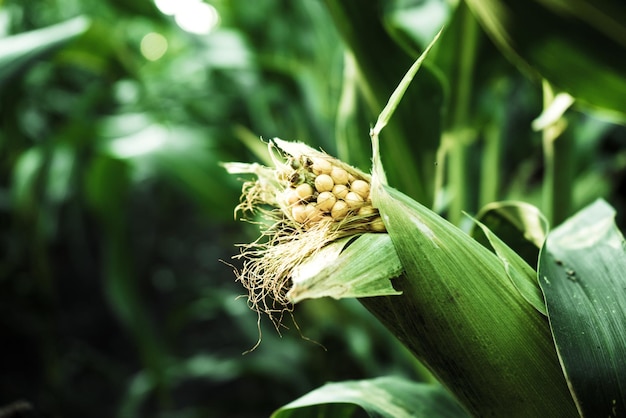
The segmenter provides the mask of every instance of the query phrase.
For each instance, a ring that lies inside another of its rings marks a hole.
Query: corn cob
[[[297,225],[307,229],[326,224],[328,228],[344,234],[350,232],[364,231],[385,232],[377,210],[372,207],[370,192],[370,180],[368,175],[326,154],[290,144],[275,138],[270,144],[281,144],[280,150],[289,149],[295,154],[284,154],[285,162],[277,161],[276,175],[279,183],[278,202],[283,214]]]
[[[249,303],[254,310],[268,314],[278,326],[284,310],[291,310],[291,304],[286,295],[290,288],[293,269],[331,243],[343,237],[364,233],[386,232],[378,210],[372,206],[370,188],[371,176],[326,154],[299,143],[288,142],[275,138],[267,144],[274,164],[272,168],[252,164],[232,163],[224,164],[230,173],[254,173],[258,178],[244,183],[241,201],[234,212],[247,217],[260,212],[266,225],[262,238],[251,244],[241,244],[242,251],[236,258],[244,259],[243,268],[237,272],[238,279],[249,291]]]

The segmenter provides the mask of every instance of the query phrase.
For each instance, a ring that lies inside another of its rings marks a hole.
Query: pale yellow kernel
[[[374,214],[378,211],[371,206],[367,205],[368,206],[363,206],[359,208],[357,213],[358,213],[359,216],[364,216],[364,217],[373,215]]]
[[[348,184],[349,181],[349,177],[347,171],[339,167],[333,167],[330,175],[332,178],[335,184],[344,184],[342,185]]]
[[[316,177],[315,182],[315,187],[318,192],[330,191],[333,189],[334,183],[332,177],[327,174],[321,174]]]
[[[303,183],[298,186],[295,190],[296,193],[298,197],[302,200],[306,200],[310,198],[313,194],[313,190],[312,186],[307,183]]]
[[[348,179],[350,183],[354,182],[356,178],[355,177],[353,174],[349,173],[348,174]]]
[[[326,191],[319,194],[317,200],[317,208],[322,211],[327,212],[331,211],[333,207],[337,200],[337,199],[333,193],[328,191]]]
[[[323,174],[330,174],[332,169],[332,164],[328,161],[322,158],[315,158],[311,161],[313,161],[311,168],[314,174],[318,175]]]
[[[360,206],[363,204],[364,200],[360,195],[354,192],[348,192],[345,198],[346,203],[348,204],[350,208],[355,208]]]
[[[369,196],[370,186],[366,181],[357,179],[352,182],[350,186],[350,190],[358,194],[364,199],[365,199]]]
[[[385,232],[386,228],[381,218],[377,216],[369,225],[371,230],[375,232]]]
[[[307,204],[305,208],[306,220],[307,223],[312,222],[317,222],[321,220],[323,216],[322,212],[314,205],[314,204],[311,203]]]
[[[295,204],[299,202],[300,198],[297,193],[295,189],[290,188],[286,190],[285,189],[284,196],[285,202],[290,206]]]
[[[332,192],[337,198],[338,199],[344,199],[347,194],[348,194],[349,190],[347,186],[343,185],[335,185],[332,190]]]
[[[291,212],[292,216],[296,222],[303,224],[307,219],[306,206],[301,204],[297,204],[291,208]]]
[[[337,200],[337,201],[333,206],[331,211],[331,215],[333,219],[338,220],[344,219],[350,209],[348,205],[345,201],[341,200]]]

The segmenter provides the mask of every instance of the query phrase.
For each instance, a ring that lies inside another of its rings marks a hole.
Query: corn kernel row
[[[365,180],[357,178],[343,168],[335,166],[328,160],[320,158],[316,158],[305,163],[292,165],[293,171],[282,176],[283,179],[289,179],[289,185],[285,191],[284,199],[291,212],[292,218],[297,222],[304,225],[310,225],[325,220],[341,221],[351,214],[358,215],[371,230],[381,232],[386,229],[376,210],[371,206],[370,189],[370,184]]]

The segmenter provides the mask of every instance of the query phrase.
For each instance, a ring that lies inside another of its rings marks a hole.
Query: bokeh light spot
[[[205,3],[200,0],[155,0],[155,5],[163,14],[173,16],[175,21],[180,28],[188,32],[196,34],[207,34],[220,22],[219,14],[216,9],[212,5]]]
[[[152,32],[145,35],[141,41],[140,46],[140,50],[143,56],[147,59],[151,61],[155,61],[161,58],[166,52],[168,48],[168,43],[166,38],[162,35],[158,33]]]

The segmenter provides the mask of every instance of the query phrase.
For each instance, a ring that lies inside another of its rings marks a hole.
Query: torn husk
[[[268,148],[275,167],[267,167],[257,164],[231,163],[224,164],[229,172],[235,174],[254,174],[256,178],[244,183],[241,201],[235,212],[250,220],[260,214],[261,237],[253,243],[240,245],[241,253],[234,258],[243,259],[243,267],[237,273],[238,279],[248,291],[248,303],[254,310],[267,314],[278,323],[283,312],[291,309],[291,304],[304,298],[328,296],[343,297],[366,295],[368,286],[361,283],[351,283],[351,279],[332,276],[333,284],[308,283],[324,266],[337,258],[348,241],[346,238],[366,233],[379,233],[386,231],[377,210],[372,206],[370,192],[370,176],[326,154],[301,143],[284,141],[276,138],[268,143]],[[382,286],[376,276],[376,293],[382,289],[384,295],[397,293],[388,281]],[[399,274],[397,267],[391,267],[386,270],[388,274]]]
[[[372,234],[368,233],[360,236],[346,247],[347,243],[341,240],[326,247],[333,250],[333,254],[327,254],[324,249],[295,269],[292,280],[293,285],[287,296],[291,303],[297,303],[306,299],[330,296],[336,299],[345,298],[356,298],[391,295],[398,295],[402,293],[393,288],[389,279],[397,277],[404,271],[388,234]]]

